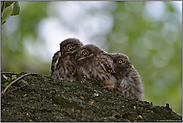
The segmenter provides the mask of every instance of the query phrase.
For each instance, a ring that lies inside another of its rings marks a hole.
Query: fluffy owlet
[[[143,85],[139,74],[136,69],[135,69],[133,65],[130,64],[128,56],[127,56],[123,54],[117,53],[112,53],[114,54],[110,54],[113,60],[114,64],[114,68],[116,73],[115,74],[116,77],[118,82],[117,83],[116,91],[124,96],[133,98],[141,100],[145,99],[144,98]]]
[[[74,61],[75,51],[79,48],[83,46],[83,45],[78,39],[72,38],[68,38],[60,43],[60,51],[57,51],[54,55],[52,59],[51,70],[51,77],[52,75],[55,79],[66,80],[75,81],[77,75]]]
[[[85,45],[77,50],[75,58],[77,66],[77,70],[79,75],[78,76],[79,79],[77,80],[83,80],[83,78],[91,78],[95,79],[105,88],[112,91],[115,87],[116,83],[115,85],[116,80],[115,76],[111,75],[111,73],[114,73],[113,64],[113,60],[102,50],[98,47],[94,45]]]

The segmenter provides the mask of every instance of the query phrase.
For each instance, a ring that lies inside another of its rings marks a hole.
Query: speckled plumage
[[[68,38],[60,43],[60,51],[57,51],[54,55],[52,59],[51,72],[51,76],[52,76],[56,79],[64,80],[68,80],[73,81],[77,80],[77,76],[76,69],[74,61],[75,51],[79,48],[83,46],[83,45],[78,39],[72,38]]]
[[[136,69],[135,69],[133,65],[130,64],[128,56],[127,56],[124,54],[116,53],[112,53],[114,54],[110,54],[111,58],[113,59],[114,65],[115,75],[117,79],[117,82],[116,91],[124,96],[133,98],[141,100],[145,99],[144,98],[143,85],[139,74]]]
[[[110,74],[114,72],[113,65],[113,60],[102,50],[98,47],[94,45],[85,45],[77,50],[75,58],[77,66],[77,70],[79,74],[78,76],[78,80],[82,80],[86,78],[91,78],[95,79],[105,88],[112,91],[115,87],[116,83],[115,85],[116,80],[115,76],[114,76]]]
[[[54,54],[52,58],[51,69],[51,75],[53,75],[53,74],[56,69],[56,67],[58,63],[59,59],[61,55],[61,53],[62,52],[58,51],[55,53]]]

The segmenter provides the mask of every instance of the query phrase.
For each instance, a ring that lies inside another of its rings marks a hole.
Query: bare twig
[[[37,86],[39,85],[28,84],[26,85],[24,85],[12,90],[8,92],[3,94],[2,96],[4,96],[4,95],[14,91],[19,89],[23,87],[30,86],[30,85],[33,86]]]
[[[0,96],[4,96],[4,95],[14,91],[21,88],[29,85],[29,84],[25,85],[24,85],[12,90],[6,93],[5,93],[2,95]]]
[[[1,14],[1,20],[4,13],[4,10],[5,10],[5,1],[0,2],[2,3],[2,5],[4,5],[3,7],[3,10]],[[4,3],[4,4],[3,4]]]
[[[14,83],[20,79],[28,75],[39,74],[41,73],[28,73],[26,74],[25,74],[16,79],[9,84],[1,93],[1,95],[5,95],[4,94],[9,87]]]
[[[11,74],[18,75],[20,73],[10,72],[1,72],[1,74]]]
[[[2,0],[1,3],[1,7],[2,9],[3,2]]]

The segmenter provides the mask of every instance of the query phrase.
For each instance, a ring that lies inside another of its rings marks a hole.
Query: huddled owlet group
[[[142,100],[144,99],[143,85],[139,74],[132,64],[131,64],[127,55],[119,53],[108,53],[96,46],[91,44],[87,45],[83,45],[80,41],[80,40],[73,38],[68,38],[60,43],[60,50],[56,52],[52,58],[51,69],[51,76],[55,78],[56,79],[74,81],[83,81],[88,78],[91,78],[97,80],[103,88],[107,88],[108,90],[113,91],[124,96]]]

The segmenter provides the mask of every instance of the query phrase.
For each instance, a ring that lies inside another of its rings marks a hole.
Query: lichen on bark
[[[12,122],[14,121],[19,122],[23,121],[40,122],[50,122],[73,121],[78,122],[85,121],[99,121],[114,122],[118,121],[122,122],[137,121],[141,122],[144,121],[155,121],[164,122],[162,121],[182,122],[182,117],[176,113],[170,108],[166,106],[156,106],[146,101],[142,101],[135,99],[127,98],[119,95],[113,92],[111,92],[101,87],[97,81],[90,79],[83,82],[77,81],[70,82],[70,81],[57,80],[49,76],[39,75],[29,75],[19,80],[10,87],[5,94],[6,95],[1,96],[1,121],[6,122]],[[1,92],[5,87],[5,83],[8,83],[12,81],[12,74],[6,74],[4,78],[1,74]],[[23,72],[15,76],[18,77],[26,73]]]

